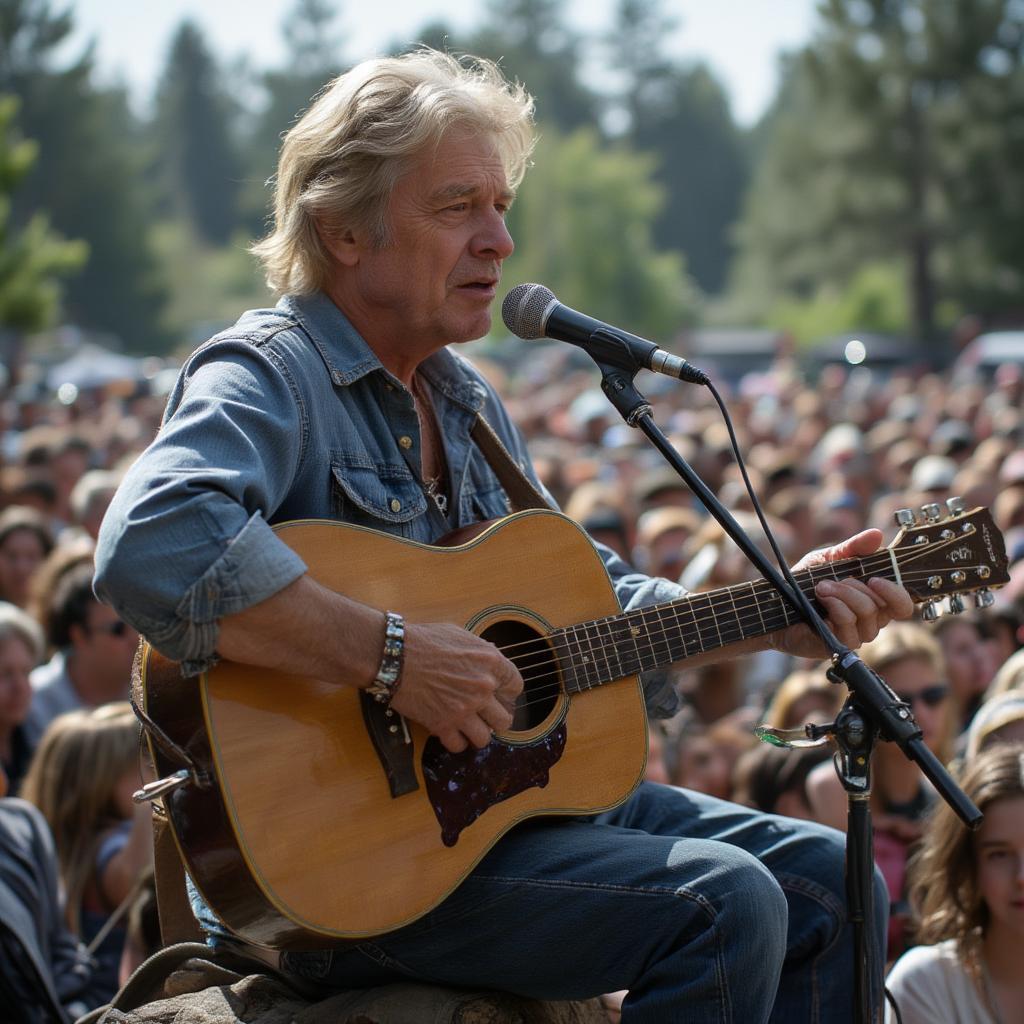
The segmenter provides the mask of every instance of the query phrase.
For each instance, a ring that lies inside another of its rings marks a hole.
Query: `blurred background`
[[[787,560],[875,525],[898,545],[893,513],[917,508],[937,536],[947,510],[962,533],[960,506],[988,508],[1006,544],[990,543],[965,585],[975,600],[929,600],[917,622],[887,629],[864,653],[920,720],[927,744],[948,765],[968,767],[987,747],[1024,738],[1024,0],[389,0],[374,7],[336,0],[0,0],[0,764],[12,790],[37,802],[54,832],[67,893],[95,868],[31,779],[64,744],[109,725],[107,744],[138,744],[125,699],[137,635],[92,596],[93,539],[123,473],[158,430],[168,391],[186,354],[245,310],[274,303],[247,248],[265,229],[279,140],[325,82],[367,56],[426,45],[496,58],[536,96],[541,142],[509,220],[517,245],[501,284],[542,281],[565,303],[678,351],[709,371],[726,397],[755,490]],[[700,591],[750,587],[752,569],[638,431],[625,427],[598,387],[598,371],[576,348],[509,339],[497,316],[490,336],[463,349],[493,381],[527,440],[539,477],[567,514],[642,570]],[[824,748],[799,751],[756,744],[755,722],[786,728],[832,719],[842,695],[817,665],[771,652],[672,672],[683,709],[651,727],[648,775],[764,809],[844,825],[846,802]],[[875,849],[891,894],[890,961],[912,943],[950,938],[918,929],[911,863],[935,797],[914,766],[883,744],[874,777]],[[765,548],[719,409],[706,391],[643,373],[639,383],[678,450]],[[88,943],[110,938],[97,1006],[154,945],[152,901],[142,880],[86,921],[71,898],[67,925]],[[145,879],[150,815],[126,807],[117,826],[126,879]],[[138,768],[113,759],[108,797]],[[106,821],[80,824],[91,840],[110,831]],[[134,900],[128,928],[105,929]],[[91,786],[94,772],[79,772],[67,785]],[[949,874],[940,862],[923,889]],[[67,665],[85,674],[65,686]],[[976,588],[1009,578],[994,594]]]
[[[511,219],[517,250],[503,284],[541,280],[564,302],[682,350],[719,355],[723,369],[769,360],[783,344],[822,360],[949,362],[976,333],[1024,321],[1020,282],[1024,268],[1024,70],[1021,65],[1024,6],[1016,0],[788,0],[779,3],[543,0],[392,2],[373,12],[344,0],[262,0],[258,3],[102,0],[0,0],[0,348],[9,374],[25,384],[77,353],[88,355],[62,374],[76,386],[112,354],[180,356],[247,308],[271,301],[245,246],[264,231],[279,138],[326,80],[370,54],[401,51],[419,43],[497,58],[536,95],[542,140]]]

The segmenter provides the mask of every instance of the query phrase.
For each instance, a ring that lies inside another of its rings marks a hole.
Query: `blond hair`
[[[935,672],[936,682],[947,680],[946,660],[941,645],[927,628],[917,623],[897,621],[890,623],[871,641],[858,649],[858,654],[866,665],[884,678],[887,672],[893,665],[908,660],[923,661]],[[937,756],[944,761],[951,755],[957,718],[952,709],[952,695],[942,705],[943,718],[941,731],[935,743]]]
[[[65,915],[69,927],[78,934],[83,895],[94,870],[96,853],[103,833],[123,819],[115,800],[116,785],[138,762],[140,728],[128,702],[122,700],[88,710],[71,711],[55,718],[45,731],[22,786],[21,796],[39,808],[53,833],[66,902]]]
[[[978,884],[973,834],[944,801],[940,801],[925,832],[920,849],[910,864],[910,897],[918,918],[916,940],[923,944],[934,944],[951,938],[956,941],[960,958],[969,974],[977,981],[981,978],[981,944],[989,918]],[[1024,747],[1008,744],[986,749],[966,768],[960,783],[965,793],[983,813],[997,800],[1024,796]]]
[[[926,661],[941,678],[945,672],[945,661],[941,646],[924,627],[912,622],[893,622],[880,631],[875,639],[859,648],[858,654],[868,667],[884,676],[886,669],[900,661],[912,659]]]
[[[303,295],[324,288],[329,279],[332,262],[317,227],[335,235],[354,228],[368,231],[373,243],[382,247],[388,240],[387,206],[393,187],[415,158],[439,143],[447,132],[456,128],[492,138],[503,164],[510,189],[515,189],[524,176],[534,143],[533,100],[519,84],[508,83],[495,63],[481,58],[460,58],[422,47],[406,55],[364,61],[329,84],[284,139],[274,189],[274,229],[250,250],[262,261],[271,290]]]

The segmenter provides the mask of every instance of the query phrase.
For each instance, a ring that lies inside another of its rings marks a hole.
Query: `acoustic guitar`
[[[183,679],[178,666],[143,643],[137,668],[150,745],[162,783],[157,783],[184,863],[206,902],[233,932],[254,944],[291,949],[322,948],[389,931],[414,920],[442,902],[507,830],[532,816],[594,814],[623,802],[643,778],[648,729],[638,674],[779,629],[798,618],[765,581],[744,583],[623,614],[600,557],[581,527],[554,511],[530,510],[482,526],[477,535],[450,546],[430,546],[331,521],[296,521],[275,527],[279,536],[301,556],[318,582],[371,606],[400,611],[409,622],[451,621],[498,645],[517,665],[526,683],[514,727],[481,749],[452,754],[425,730],[376,704],[346,679],[317,679],[223,662],[199,677]],[[899,581],[932,611],[940,599],[975,590],[983,604],[1008,577],[1003,540],[985,509],[940,516],[935,505],[929,521],[904,526],[889,547],[867,557],[836,562],[796,574],[808,595],[820,579],[881,576]]]

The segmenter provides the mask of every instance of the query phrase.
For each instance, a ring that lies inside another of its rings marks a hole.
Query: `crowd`
[[[1010,578],[993,605],[887,627],[861,654],[913,710],[927,743],[988,813],[981,833],[972,837],[957,825],[918,770],[892,744],[880,744],[873,760],[875,856],[890,889],[890,979],[906,1021],[1024,1019],[1024,987],[1005,951],[1024,937],[1024,652],[1024,376],[1006,364],[991,378],[962,379],[912,366],[884,372],[829,366],[809,380],[785,353],[765,371],[721,382],[754,487],[782,550],[790,558],[875,525],[895,539],[894,513],[960,496],[967,508],[986,506],[1004,535]],[[69,406],[27,395],[13,381],[0,405],[4,465],[0,472],[0,756],[6,781],[3,855],[16,840],[50,843],[61,895],[60,943],[48,935],[38,941],[69,969],[54,969],[57,999],[74,1010],[104,1002],[151,945],[128,928],[132,906],[147,898],[152,855],[149,808],[132,805],[131,793],[141,782],[139,729],[126,701],[137,634],[92,595],[92,544],[121,472],[158,428],[164,397],[146,383],[83,391]],[[506,359],[500,346],[473,345],[467,351],[498,388],[526,437],[540,476],[565,512],[643,571],[677,580],[694,592],[750,581],[753,570],[639,433],[623,424],[597,388],[597,371],[566,347],[534,348],[530,360]],[[667,723],[651,724],[648,776],[767,810],[845,827],[846,798],[831,762],[831,746],[786,750],[756,742],[752,726],[762,722],[784,730],[833,720],[846,695],[817,665],[770,652],[674,673],[685,709]],[[763,546],[764,539],[730,449],[728,433],[707,391],[643,376],[638,382],[678,450]],[[975,1016],[934,1016],[942,977]],[[16,985],[3,970],[0,985]]]

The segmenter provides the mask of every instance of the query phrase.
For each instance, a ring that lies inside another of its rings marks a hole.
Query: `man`
[[[93,564],[87,559],[66,570],[56,584],[45,612],[47,643],[56,650],[50,661],[33,670],[30,677],[33,690],[32,701],[25,727],[30,744],[35,747],[49,723],[60,714],[80,708],[89,708],[128,697],[133,656],[138,643],[138,633],[118,616],[112,608],[97,601],[92,588]]]
[[[187,673],[200,672],[218,657],[321,679],[357,679],[454,751],[488,745],[493,732],[508,728],[523,679],[495,647],[452,623],[413,624],[320,587],[267,524],[295,518],[332,517],[427,543],[458,526],[506,512],[506,497],[468,433],[479,409],[530,476],[529,455],[491,387],[447,346],[485,334],[502,266],[514,247],[504,221],[532,147],[532,100],[485,62],[466,67],[441,54],[422,51],[400,58],[365,62],[334,82],[288,135],[278,168],[275,230],[256,249],[283,298],[275,309],[253,312],[191,356],[172,392],[160,436],[130,470],[103,523],[97,558],[96,591]],[[645,784],[623,807],[597,819],[531,822],[505,835],[439,909],[396,931],[323,955],[282,953],[282,969],[337,986],[362,986],[415,977],[458,986],[491,987],[554,1000],[628,989],[622,1021],[767,1020],[774,1004],[778,1020],[840,1020],[851,1004],[849,937],[843,923],[842,840],[832,831],[801,827],[668,787]],[[888,620],[910,614],[910,599],[899,586],[876,581],[822,585],[817,592],[842,640],[856,646]],[[632,607],[680,596],[678,586],[634,574],[606,548],[601,552],[622,605]],[[773,644],[790,652],[819,652],[806,629],[794,627],[773,635]],[[648,708],[670,714],[676,703],[663,678],[647,684]],[[871,531],[830,551],[829,558],[869,553],[880,541]]]

